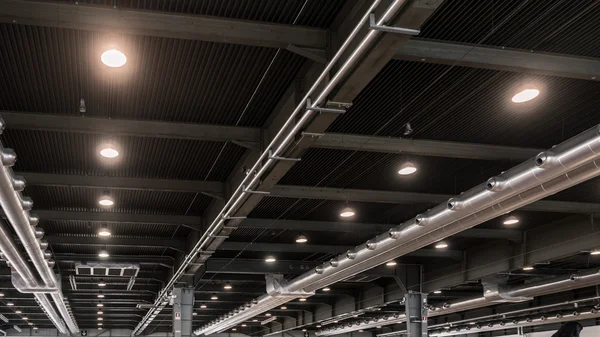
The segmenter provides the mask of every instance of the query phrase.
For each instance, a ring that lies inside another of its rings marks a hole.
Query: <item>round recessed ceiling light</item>
[[[14,303],[12,302],[7,302],[6,305],[9,306],[14,306]]]
[[[109,257],[109,253],[107,251],[103,250],[99,252],[98,255],[99,257],[104,258]]]
[[[103,298],[106,296],[103,294],[99,294],[98,293],[97,298]]]
[[[103,281],[100,281],[98,284],[99,287],[105,287],[106,285],[107,284]]]
[[[110,207],[114,205],[114,201],[111,197],[107,195],[104,195],[100,197],[98,201],[99,205],[103,207]],[[110,233],[109,234],[110,236]]]
[[[246,324],[242,324],[241,327],[246,327],[247,325]]]
[[[270,313],[266,313],[265,316],[270,317],[273,315]]]
[[[276,258],[273,256],[269,256],[265,258],[265,262],[270,263],[272,263],[276,262]]]
[[[102,315],[103,313],[103,311],[98,311],[97,313],[98,315]]]
[[[281,310],[285,310],[288,308],[286,306],[282,306],[281,309]]]
[[[307,330],[306,329],[302,329],[302,332],[306,332]]]
[[[197,312],[193,312],[192,315],[195,316],[197,315]]]
[[[233,331],[237,331],[237,329],[235,328],[230,329]]]
[[[300,302],[304,302],[308,300],[305,298],[300,298],[299,300]]]
[[[351,217],[355,215],[355,213],[354,209],[350,207],[345,207],[347,208],[342,209],[340,213],[340,216],[346,218]]]
[[[114,158],[118,156],[119,156],[119,152],[115,147],[110,145],[105,145],[107,146],[103,146],[100,150],[100,154],[102,157],[109,158]]]
[[[211,300],[218,300],[218,296],[215,294],[214,294],[211,296]]]
[[[0,297],[4,297],[5,296],[3,292],[0,292]]]
[[[101,56],[101,61],[106,65],[110,67],[115,68],[121,67],[126,64],[127,59],[124,53],[116,49],[112,49],[105,51]]]
[[[386,266],[396,266],[397,264],[397,262],[393,260],[388,262],[387,261]]]
[[[595,249],[597,250],[593,250],[589,253],[592,255],[600,255],[600,249]]]
[[[521,103],[529,101],[535,98],[539,95],[540,91],[537,89],[530,88],[521,91],[512,97],[512,102],[517,103]]]
[[[438,242],[435,246],[436,249],[443,249],[448,247],[448,244],[442,241],[440,242]]]
[[[527,271],[533,270],[535,268],[532,266],[524,266],[522,269],[522,270]]]
[[[296,243],[306,243],[308,241],[306,237],[306,236],[303,235],[299,235],[296,239]]]
[[[38,330],[38,327],[33,326],[35,327],[31,328],[34,330]]]
[[[99,321],[103,321],[103,318],[102,317],[98,317],[97,320]]]
[[[107,226],[102,226],[98,232],[98,235],[102,237],[107,237],[111,235],[111,233]],[[114,205],[114,200],[113,203]],[[99,202],[100,204],[100,201]]]
[[[415,173],[417,170],[416,166],[413,164],[409,162],[402,164],[398,172],[398,174],[403,175],[409,175]]]
[[[436,290],[432,293],[436,294],[440,294],[443,292],[440,290]]]
[[[258,320],[256,319],[251,320],[254,322],[258,322]]]
[[[97,303],[97,307],[103,307],[104,306],[103,303]]]
[[[201,304],[200,308],[205,309],[207,308],[207,305],[205,304]]]
[[[511,225],[519,223],[519,219],[515,216],[508,216],[503,222],[504,225]]]
[[[331,290],[329,287],[326,287],[322,289],[322,291],[327,292]]]
[[[20,314],[23,312],[20,310],[16,310],[15,312],[16,314]]]
[[[224,287],[224,289],[228,290],[232,289],[232,286],[229,284],[225,284]]]
[[[22,317],[23,320],[28,320],[28,317]]]

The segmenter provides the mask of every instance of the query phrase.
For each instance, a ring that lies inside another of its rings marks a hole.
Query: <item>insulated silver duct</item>
[[[234,215],[243,202],[247,199],[252,190],[260,181],[263,175],[284,153],[307,122],[312,119],[317,111],[312,109],[325,104],[328,96],[340,82],[351,70],[380,34],[378,30],[370,30],[348,57],[341,65],[333,76],[329,77],[334,66],[350,46],[355,38],[369,19],[370,14],[374,12],[382,0],[374,0],[368,10],[354,28],[302,99],[263,152],[249,171],[254,174],[248,174],[233,192],[231,197],[213,221],[166,285],[159,294],[152,308],[135,328],[132,334],[140,334],[152,320],[152,313],[161,307],[161,303],[165,300],[168,292],[175,284],[202,251],[213,241],[213,237],[220,232],[227,219]],[[392,18],[404,4],[405,0],[394,0],[376,24],[382,25]],[[307,108],[307,102],[313,96],[312,105]],[[317,90],[324,82],[324,87],[318,94]]]
[[[43,292],[50,293],[60,314],[72,333],[77,333],[79,329],[74,319],[67,309],[62,292],[59,289],[53,272],[50,266],[52,263],[46,262],[47,255],[44,251],[47,247],[47,242],[38,240],[41,233],[36,227],[38,219],[29,215],[28,211],[33,207],[33,201],[29,198],[23,197],[19,191],[24,189],[25,185],[25,180],[21,177],[15,177],[11,168],[14,164],[16,160],[16,155],[13,150],[3,148],[0,143],[0,159],[2,162],[0,169],[0,204],[4,212],[20,240],[42,280],[44,286],[34,288]],[[35,278],[28,279],[29,276],[23,274],[23,281],[30,284]],[[0,131],[4,129],[4,121],[0,121]]]
[[[596,269],[592,269],[575,274],[558,277],[529,284],[502,288],[498,288],[497,292],[491,291],[488,292],[489,288],[484,290],[484,294],[481,296],[448,302],[435,307],[431,306],[429,310],[429,317],[444,315],[479,308],[506,302],[528,301],[538,296],[596,285],[600,284],[600,270]],[[351,323],[344,324],[321,330],[315,333],[319,336],[327,336],[376,327],[401,323],[406,321],[406,315],[399,313],[398,314],[371,318],[365,321],[358,321]]]
[[[428,336],[435,337],[444,337],[474,333],[503,330],[524,327],[537,326],[579,320],[591,319],[600,317],[600,313],[594,310],[580,312],[576,311],[566,315],[559,314],[543,316],[539,316],[532,318],[520,319],[516,319],[504,322],[488,323],[485,325],[465,326],[454,328],[447,330],[441,330],[430,332]]]
[[[291,292],[300,291],[311,292],[371,268],[454,234],[575,185],[596,176],[600,175],[600,161],[595,162],[600,156],[600,127],[596,126],[515,167],[462,194],[435,208],[404,223],[352,250],[331,260],[328,264],[323,265],[290,281],[286,289]],[[238,314],[223,321],[214,321],[194,333],[208,334],[222,331],[228,327],[270,309],[267,304],[265,310],[254,309]],[[264,294],[257,300],[262,303],[281,303]]]
[[[24,287],[31,289],[39,288],[39,283],[21,253],[17,250],[15,242],[12,239],[12,234],[5,228],[4,224],[0,223],[0,249],[3,254],[3,258],[9,263],[11,268],[13,281],[17,275]],[[64,334],[68,334],[68,331],[63,322],[60,316],[55,310],[44,294],[39,293],[35,293],[36,300],[42,309],[60,332]],[[20,291],[19,287],[15,284],[15,288]]]

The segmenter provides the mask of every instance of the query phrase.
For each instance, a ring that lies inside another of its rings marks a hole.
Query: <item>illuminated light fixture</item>
[[[16,310],[15,312],[16,314],[20,314],[23,312],[20,310]]]
[[[197,312],[193,312],[192,315],[195,316],[197,315]]]
[[[448,244],[442,241],[440,242],[438,242],[435,246],[436,249],[443,249],[448,247]]]
[[[22,317],[23,320],[28,320],[28,317]]]
[[[232,289],[232,286],[231,285],[227,283],[227,284],[224,285],[224,289],[228,290]]]
[[[592,250],[590,253],[590,255],[600,255],[600,249],[595,249],[597,250]]]
[[[109,145],[103,145],[99,152],[102,157],[107,158],[115,158],[119,156],[119,152],[116,148],[115,146]]]
[[[302,329],[302,332],[306,332],[307,330],[306,329]]]
[[[306,300],[306,298],[300,298],[299,301],[301,302],[305,302]]]
[[[214,294],[211,296],[211,300],[218,300],[218,296],[215,294]]]
[[[241,327],[246,327],[247,325],[246,324],[242,324]]]
[[[28,325],[30,325],[30,326],[34,324],[31,322],[29,322]]]
[[[375,328],[380,329],[382,328],[382,326],[378,326]]]
[[[38,327],[33,326],[35,327],[31,328],[34,330],[38,330]]]
[[[96,328],[99,330],[103,330],[103,328],[101,327]]]
[[[321,325],[317,325],[316,328],[321,328],[322,326]]]
[[[519,223],[519,219],[517,217],[513,216],[508,216],[503,222],[504,225],[511,225]]]
[[[340,213],[340,216],[346,218],[352,217],[356,214],[355,213],[354,209],[350,207],[345,207],[347,208],[342,209]]]
[[[106,285],[107,284],[103,281],[100,281],[98,284],[99,287],[105,287]]]
[[[288,308],[286,306],[282,306],[281,309],[281,310],[285,310]]]
[[[305,243],[309,240],[304,235],[300,235],[295,239],[296,243]]]
[[[364,332],[364,330],[360,329],[362,330],[358,330],[358,332]]]
[[[97,323],[98,326],[102,326],[104,324],[102,323]]]
[[[398,172],[398,174],[403,175],[409,175],[415,173],[417,170],[416,166],[413,164],[409,162],[405,162],[407,163],[402,164]]]
[[[539,95],[540,91],[537,89],[530,88],[521,91],[513,96],[512,98],[512,102],[517,103],[521,103],[529,101],[535,98]]]
[[[265,262],[270,263],[272,263],[276,262],[276,258],[273,256],[269,256],[265,258]]]
[[[535,268],[532,266],[524,266],[522,269],[522,270],[527,271],[533,270]]]
[[[102,317],[98,317],[97,320],[99,321],[103,321],[103,318]]]
[[[104,306],[103,303],[97,303],[97,307],[103,307]]]
[[[468,324],[473,325],[477,324],[475,323],[477,322],[471,322]]]
[[[112,198],[108,195],[104,195],[99,198],[98,202],[101,207],[110,207],[114,205],[114,199]],[[107,235],[110,235],[110,231],[109,234]]]
[[[97,297],[99,298],[103,298],[106,296],[103,294],[98,294]]]
[[[4,297],[4,293],[2,292],[0,292],[0,297]]]
[[[103,311],[98,311],[97,313],[98,315],[102,315],[103,313]]]
[[[334,320],[333,323],[338,323],[338,321],[336,320]]]
[[[202,309],[206,309],[207,307],[207,305],[203,303],[204,304],[201,304],[200,308]]]
[[[114,68],[122,67],[126,63],[127,59],[124,53],[116,49],[110,49],[101,54],[101,59],[102,63],[109,67]]]
[[[232,331],[237,331],[237,329],[236,328],[232,328]]]
[[[331,290],[329,287],[326,287],[322,289],[322,291],[327,292]]]
[[[273,315],[270,313],[266,313],[265,316],[270,317]]]
[[[397,264],[397,262],[393,260],[388,262],[387,261],[386,266],[396,266]]]
[[[14,303],[12,302],[7,302],[6,305],[9,306],[14,306]]]
[[[432,293],[436,294],[440,294],[443,292],[440,290],[436,290]]]
[[[251,320],[254,322],[258,322],[258,320],[256,319]]]
[[[104,258],[108,257],[110,256],[108,252],[104,250],[103,250],[99,252],[98,255],[99,257]]]
[[[107,226],[103,225],[98,232],[98,235],[102,237],[107,237],[111,235],[111,233]],[[113,203],[114,205],[114,200]],[[100,201],[99,202],[100,204]]]

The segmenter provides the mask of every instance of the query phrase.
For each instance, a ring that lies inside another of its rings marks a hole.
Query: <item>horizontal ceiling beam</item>
[[[114,237],[107,238],[91,237],[66,236],[45,236],[44,239],[46,240],[52,245],[64,244],[73,245],[104,246],[124,246],[147,247],[152,247],[150,248],[159,247],[170,248],[179,251],[185,251],[185,241],[177,239],[159,239],[155,238],[151,239],[122,238]]]
[[[176,225],[183,225],[197,229],[201,229],[202,218],[198,216],[165,215],[145,214],[120,213],[112,212],[79,212],[65,211],[43,210],[36,210],[34,213],[38,215],[43,220],[74,220],[96,222],[112,222],[135,223],[169,224]]]
[[[20,112],[2,111],[0,115],[4,120],[8,129],[26,129],[101,134],[178,139],[184,139],[204,141],[234,141],[256,143],[260,141],[260,129],[256,128],[232,126],[184,123],[113,119],[44,114],[33,114]]]
[[[522,50],[514,50],[497,47],[463,44],[417,39],[411,39],[400,47],[394,59],[452,65],[504,71],[523,72],[562,77],[591,80],[600,80],[600,60],[559,54],[547,54]]]
[[[163,265],[172,268],[174,264],[174,258],[166,256],[151,256],[147,255],[143,256],[139,255],[110,255],[110,262],[124,262],[155,265]],[[96,255],[90,254],[83,254],[59,253],[53,255],[56,260],[60,262],[103,262],[103,260]],[[81,277],[86,277],[88,276],[81,275]]]
[[[285,48],[290,44],[302,47],[325,49],[326,45],[326,30],[308,27],[278,24],[255,21],[230,19],[226,18],[154,11],[148,11],[96,6],[74,5],[62,3],[33,2],[17,0],[2,0],[0,4],[0,22],[4,23],[28,25],[129,34],[216,42],[276,48]]]
[[[440,268],[425,273],[424,286],[424,292],[455,286],[468,281],[473,281],[489,276],[521,269],[524,266],[534,266],[538,263],[542,264],[540,271],[543,271],[545,265],[549,262],[577,255],[590,250],[597,249],[600,245],[600,230],[590,216],[577,215],[544,225],[538,226],[526,231],[524,243],[518,245],[500,241],[483,245],[472,247],[465,251],[465,259],[462,263]],[[583,264],[600,262],[600,257],[586,254]],[[537,272],[535,268],[531,271],[520,271],[524,274],[535,276]]]
[[[271,252],[275,254],[279,252],[286,253],[326,253],[335,254],[344,253],[354,248],[354,246],[334,245],[322,245],[300,244],[270,243],[258,243],[242,242],[224,241],[218,248],[218,250],[229,251],[242,251],[265,252]],[[406,255],[411,257],[442,258],[449,258],[457,260],[462,259],[462,251],[452,250],[443,250],[421,249]]]
[[[523,161],[533,157],[540,153],[540,149],[469,143],[439,141],[389,137],[377,137],[361,135],[326,133],[322,135],[317,135],[318,138],[313,146],[319,148],[324,148],[342,150],[365,151],[372,152],[412,154],[416,155],[441,157],[486,160],[506,160]]]
[[[266,228],[276,230],[292,230],[305,232],[310,231],[350,232],[363,231],[383,233],[398,224],[386,224],[364,223],[338,221],[340,222],[318,221],[294,220],[250,218],[246,218],[239,225],[240,228]],[[522,238],[522,234],[519,230],[501,229],[486,229],[472,228],[453,235],[457,237],[480,238],[499,239],[517,242],[521,242]]]
[[[69,175],[26,172],[20,172],[16,174],[24,176],[28,185],[45,186],[57,186],[80,187],[111,189],[144,190],[153,191],[169,191],[178,192],[201,193],[214,196],[223,197],[224,193],[224,183],[216,181],[182,180],[136,178],[97,176]]]
[[[326,188],[286,185],[277,185],[272,188],[269,196],[274,197],[287,197],[307,199],[318,199],[348,201],[401,204],[437,204],[445,202],[453,196],[449,195],[411,192],[386,191],[353,189]],[[573,202],[541,200],[521,208],[522,210],[545,212],[580,213],[590,214],[591,213],[600,213],[600,204],[596,203]]]

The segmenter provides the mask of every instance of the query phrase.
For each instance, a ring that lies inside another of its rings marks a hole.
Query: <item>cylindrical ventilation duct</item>
[[[592,269],[579,273],[557,277],[524,285],[508,287],[501,291],[500,298],[529,298],[591,286],[600,284],[600,270],[596,269]],[[405,314],[399,314],[395,316],[386,316],[374,317],[364,321],[358,321],[349,325],[341,325],[317,331],[315,335],[322,336],[328,336],[381,326],[397,324],[407,321]],[[429,312],[430,317],[438,316],[480,308],[500,303],[502,302],[483,295],[476,297],[453,301],[430,307]]]
[[[57,308],[72,334],[80,331],[77,325],[65,304],[62,292],[53,290],[58,288],[55,276],[47,261],[44,251],[48,246],[47,241],[39,241],[40,232],[36,230],[35,225],[39,220],[35,217],[30,217],[28,211],[32,208],[33,202],[30,198],[24,197],[18,191],[23,189],[25,185],[25,181],[14,176],[11,167],[16,162],[16,156],[13,150],[3,148],[0,143],[0,156],[3,164],[0,168],[0,204],[13,228],[30,258],[43,283],[49,290]],[[3,120],[0,125],[4,126]]]

